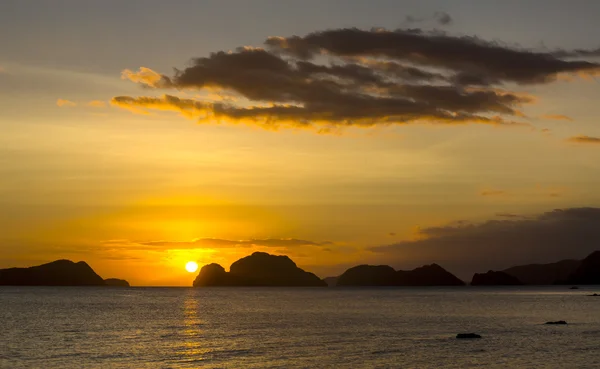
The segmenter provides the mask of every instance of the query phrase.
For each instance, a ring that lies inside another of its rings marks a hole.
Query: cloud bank
[[[472,123],[511,125],[523,124],[523,107],[536,101],[533,96],[511,91],[510,86],[552,83],[562,76],[592,76],[600,73],[600,64],[585,60],[571,59],[595,56],[595,50],[583,50],[552,52],[538,52],[511,47],[469,36],[453,36],[440,31],[425,31],[418,29],[401,29],[397,30],[348,28],[314,32],[305,36],[269,37],[265,42],[265,48],[242,47],[232,51],[218,51],[206,56],[192,59],[191,65],[168,76],[143,67],[136,71],[124,70],[121,77],[138,83],[151,90],[194,91],[196,97],[178,97],[175,93],[158,96],[118,96],[111,99],[113,105],[140,113],[150,110],[165,110],[176,111],[204,122],[240,122],[276,128],[280,126],[313,127],[365,126],[430,122],[449,124]],[[202,92],[220,92],[234,97],[225,101],[215,101],[200,97]],[[451,22],[451,18],[439,13],[439,22]]]
[[[430,227],[421,229],[416,240],[404,241],[389,245],[372,247],[371,251],[382,256],[387,260],[394,260],[400,265],[419,265],[436,261],[467,278],[474,272],[486,271],[490,269],[504,269],[514,265],[541,262],[550,262],[572,258],[582,258],[593,251],[600,249],[600,207],[558,209],[531,217],[509,213],[497,214],[502,220],[491,220],[479,223],[461,222],[439,227]]]

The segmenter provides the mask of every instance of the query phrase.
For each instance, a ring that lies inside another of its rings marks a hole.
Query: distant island
[[[46,264],[24,268],[16,268],[0,269],[0,285],[25,286],[91,286],[122,285],[129,284],[127,281],[114,279],[105,280],[101,277],[85,262],[81,261],[76,263],[69,260],[57,260]]]
[[[523,285],[523,283],[517,278],[505,272],[501,271],[493,271],[491,270],[485,273],[475,273],[472,279],[471,284],[473,286],[488,286],[497,285],[495,286],[504,285]]]
[[[600,284],[600,251],[595,251],[589,255],[583,260],[564,260],[553,263],[543,264],[533,264],[516,266],[500,271],[488,271],[487,273],[475,274],[471,282],[472,285],[556,285],[564,284],[569,285],[582,284],[580,285],[593,284]]]
[[[592,284],[595,285],[600,284],[600,251],[595,251],[584,259],[578,267],[569,277],[566,282],[568,284],[577,284],[588,285]]]
[[[502,271],[516,278],[524,284],[531,285],[550,285],[559,283],[561,281],[567,281],[572,273],[573,274],[581,264],[581,260],[563,260],[558,262],[546,264],[532,264],[519,266],[515,266]]]
[[[289,257],[285,256],[272,255],[264,252],[256,252],[235,262],[230,267],[230,271],[227,273],[221,265],[214,263],[203,266],[193,283],[193,287],[222,286],[274,286],[297,287],[326,287],[328,284],[312,273],[307,272],[298,267]]]
[[[114,278],[109,278],[104,280],[106,286],[117,287],[130,287],[130,284],[126,280]]]
[[[398,270],[398,271],[387,265],[380,265],[376,266],[370,265],[360,265],[347,270],[337,278],[336,286],[464,286],[464,282],[437,264],[426,265],[409,271]]]

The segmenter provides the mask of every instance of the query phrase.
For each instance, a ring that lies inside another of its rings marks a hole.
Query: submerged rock
[[[474,333],[460,333],[455,337],[458,339],[471,339],[482,338],[482,336],[478,334]]]
[[[547,325],[566,325],[567,323],[567,322],[563,320],[558,320],[560,321],[551,321],[544,323]]]

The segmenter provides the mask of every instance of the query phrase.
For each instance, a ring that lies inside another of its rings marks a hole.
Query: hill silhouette
[[[570,284],[600,284],[600,251],[595,251],[589,255],[584,259],[576,270],[570,276],[567,281]]]
[[[577,260],[564,260],[553,263],[543,264],[534,264],[515,266],[502,271],[518,279],[523,283],[529,285],[549,285],[558,283],[561,281],[567,281],[570,275],[574,273],[577,268],[581,265],[581,261]]]
[[[0,285],[33,286],[101,286],[105,285],[104,280],[86,263],[82,261],[76,263],[69,260],[58,260],[46,264],[25,268],[16,268],[0,269]]]
[[[401,270],[395,271],[392,267],[385,265],[380,265],[376,266],[370,265],[361,265],[350,268],[338,277],[336,286],[463,286],[464,282],[437,264],[432,264],[420,267],[410,271],[405,271]]]
[[[482,286],[505,285],[522,285],[523,283],[517,278],[513,276],[502,271],[493,271],[491,270],[486,273],[475,273],[472,279],[471,284],[473,286]]]
[[[294,262],[288,257],[268,254],[263,252],[256,252],[251,255],[240,259],[232,264],[228,273],[224,268],[218,264],[214,263],[203,266],[193,283],[193,287],[214,286],[315,286],[324,287],[328,285],[315,275],[298,268]]]
[[[105,285],[115,287],[130,287],[130,285],[128,281],[122,279],[112,278],[104,279]]]

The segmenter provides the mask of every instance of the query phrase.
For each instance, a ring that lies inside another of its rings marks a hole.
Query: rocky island
[[[273,255],[262,252],[256,252],[235,262],[230,267],[230,271],[227,273],[221,265],[214,263],[203,266],[193,283],[193,287],[220,286],[260,286],[313,287],[326,287],[328,284],[312,273],[307,272],[298,267],[289,257],[285,256]]]
[[[115,287],[130,287],[130,285],[128,281],[121,279],[113,278],[109,278],[104,280],[106,286]]]
[[[349,269],[339,276],[337,280],[336,286],[463,286],[464,282],[437,264],[426,265],[409,271],[398,270],[398,271],[387,265],[360,265]]]
[[[493,271],[491,270],[486,273],[475,273],[472,279],[471,284],[473,286],[483,286],[520,285],[524,284],[517,278],[502,271]]]
[[[31,286],[104,286],[105,282],[103,278],[96,274],[92,268],[86,263],[82,261],[76,263],[69,260],[58,260],[46,264],[25,268],[16,268],[0,269],[0,285]]]

